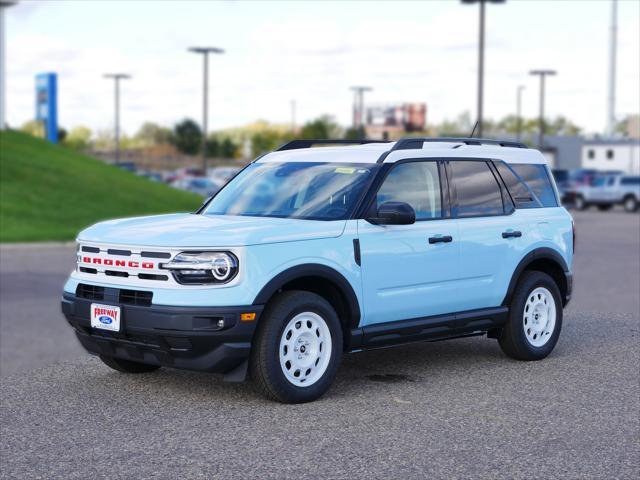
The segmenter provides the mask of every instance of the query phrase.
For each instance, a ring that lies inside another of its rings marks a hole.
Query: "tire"
[[[547,274],[536,271],[525,271],[520,279],[513,295],[509,311],[509,317],[499,337],[499,344],[505,355],[518,360],[529,361],[540,360],[549,355],[557,343],[562,325],[562,304],[560,291],[554,280]]]
[[[634,196],[630,195],[629,195],[624,199],[623,203],[625,211],[632,213],[633,212],[637,211],[639,207],[640,206],[638,201]]]
[[[582,196],[581,195],[577,195],[574,200],[574,206],[576,210],[584,210],[588,208],[588,206],[586,202]]]
[[[613,205],[609,204],[601,204],[603,205],[598,205],[598,210],[603,211],[607,211],[612,209]]]
[[[98,356],[104,364],[117,371],[124,373],[131,373],[135,374],[140,373],[149,373],[158,370],[161,366],[154,365],[150,365],[117,358],[103,355]]]
[[[252,379],[262,394],[271,399],[284,403],[302,403],[316,400],[328,390],[333,382],[340,363],[343,349],[343,338],[341,324],[333,307],[322,297],[313,293],[304,291],[285,291],[270,302],[261,318],[254,340],[250,361],[250,371]]]

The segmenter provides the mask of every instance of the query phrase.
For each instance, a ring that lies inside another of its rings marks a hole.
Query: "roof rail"
[[[359,145],[371,143],[390,143],[390,140],[374,140],[366,139],[358,140],[336,139],[322,139],[318,140],[296,139],[297,140],[292,140],[280,146],[276,151],[283,151],[296,149],[309,148],[315,145]]]
[[[492,145],[505,147],[524,148],[528,148],[525,144],[518,142],[476,138],[454,137],[443,137],[439,138],[429,137],[404,137],[406,138],[399,139],[392,148],[391,151],[407,149],[422,149],[424,142],[443,142],[462,143],[468,145]]]

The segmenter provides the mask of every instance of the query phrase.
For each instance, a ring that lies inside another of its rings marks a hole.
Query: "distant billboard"
[[[404,104],[394,105],[372,106],[367,108],[366,119],[366,126],[371,127],[385,127],[398,128],[407,132],[418,131],[423,131],[426,125],[426,104],[422,103],[406,103]]]
[[[44,73],[36,75],[36,120],[42,121],[45,131],[45,138],[53,143],[58,143],[57,104],[57,75],[54,73]]]

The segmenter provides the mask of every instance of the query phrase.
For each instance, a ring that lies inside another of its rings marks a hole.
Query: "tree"
[[[561,115],[558,116],[550,122],[547,121],[545,129],[547,134],[552,135],[566,135],[573,136],[577,135],[581,132],[582,128],[577,126],[565,117]]]
[[[274,129],[269,130],[265,130],[254,133],[251,137],[251,146],[253,155],[256,156],[265,152],[275,150],[280,144],[284,143],[283,135],[278,131]]]
[[[200,151],[202,139],[202,132],[197,123],[190,119],[186,119],[174,126],[173,137],[173,141],[177,149],[181,152],[186,154],[193,155]]]
[[[345,139],[350,140],[358,140],[362,139],[366,137],[364,127],[351,127],[346,130],[345,135]]]
[[[145,122],[139,129],[134,138],[139,141],[140,144],[146,146],[167,144],[171,143],[172,137],[172,133],[171,129],[164,127],[152,122]]]
[[[206,156],[215,158],[220,156],[220,142],[215,135],[209,135],[205,144]]]
[[[88,127],[82,126],[76,126],[70,130],[65,139],[63,143],[67,146],[75,150],[81,151],[86,150],[90,147],[90,143],[92,132]]]
[[[334,139],[342,137],[342,130],[332,117],[328,115],[325,115],[316,119],[306,123],[302,128],[299,135],[300,138],[311,139]]]
[[[44,125],[42,121],[35,120],[31,120],[24,123],[19,129],[23,132],[36,137],[43,138],[45,133]]]
[[[220,156],[224,158],[235,158],[238,146],[228,137],[221,142],[220,147]]]

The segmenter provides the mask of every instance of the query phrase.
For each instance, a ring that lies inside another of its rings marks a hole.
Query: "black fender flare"
[[[358,299],[352,286],[348,280],[340,273],[336,270],[323,264],[300,264],[287,269],[274,276],[259,292],[253,302],[253,305],[265,305],[274,294],[290,281],[305,277],[319,277],[329,281],[336,285],[345,298],[350,316],[349,328],[354,328],[358,326],[360,321],[361,315]]]
[[[533,262],[537,260],[544,259],[552,261],[560,267],[565,274],[569,275],[569,269],[566,262],[560,253],[553,249],[546,247],[541,247],[533,250],[523,257],[516,267],[512,276],[505,296],[502,305],[508,306],[510,302],[519,279],[524,270]],[[567,301],[567,299],[563,299],[563,301]]]

